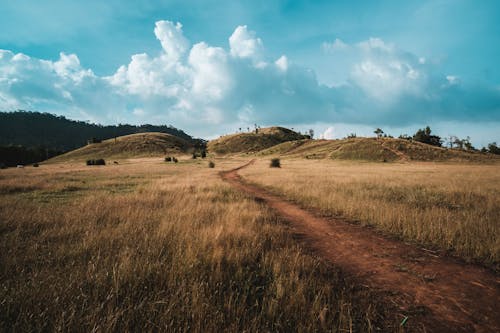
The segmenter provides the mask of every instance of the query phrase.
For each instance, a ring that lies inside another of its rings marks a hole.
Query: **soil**
[[[251,160],[250,162],[235,169],[220,173],[223,179],[238,189],[247,193],[270,207],[279,215],[289,222],[292,229],[311,250],[341,269],[365,286],[382,291],[387,295],[387,301],[397,306],[402,316],[408,317],[403,323],[412,330],[427,332],[500,332],[500,278],[498,274],[484,267],[463,262],[459,259],[384,236],[372,229],[334,218],[320,216],[314,212],[303,208],[256,185],[247,183],[238,175],[237,171],[252,164]]]

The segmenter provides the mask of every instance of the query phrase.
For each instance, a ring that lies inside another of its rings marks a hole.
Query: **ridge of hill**
[[[46,113],[23,111],[16,111],[12,112],[0,112],[0,145],[8,146],[13,145],[21,145],[25,147],[42,147],[62,152],[72,150],[84,146],[90,138],[96,138],[100,140],[104,140],[112,138],[136,133],[159,132],[170,134],[192,143],[197,144],[203,144],[203,140],[193,138],[185,132],[170,125],[153,125],[147,124],[138,126],[125,124],[102,126],[104,125],[93,124],[82,121],[71,120],[64,117]]]
[[[183,139],[170,134],[155,132],[149,133],[137,133],[106,140],[99,143],[92,143],[85,146],[50,159],[49,162],[84,161],[88,159],[118,159],[142,157],[164,156],[167,154],[186,154],[195,148],[195,146]]]
[[[499,161],[500,157],[496,155],[483,153],[476,151],[468,151],[438,147],[410,140],[391,138],[349,138],[351,139],[331,140],[301,140],[286,142],[282,143],[259,152],[258,155],[277,155],[313,159],[323,159],[328,158],[346,160],[385,161],[466,161],[476,162],[493,161]]]
[[[306,139],[306,136],[289,129],[282,127],[270,127],[268,128],[263,128],[253,132],[230,134],[208,142],[208,151],[213,153],[220,154],[255,153],[281,143],[286,142]]]

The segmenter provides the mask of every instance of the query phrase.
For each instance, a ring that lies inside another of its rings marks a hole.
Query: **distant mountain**
[[[194,138],[183,131],[170,125],[153,125],[147,124],[138,126],[125,124],[106,126],[67,119],[63,116],[58,116],[46,113],[23,111],[0,112],[0,165],[12,166],[18,164],[27,164],[41,161],[59,154],[85,146],[89,142],[96,142],[122,136],[139,133],[156,132],[168,134],[181,139],[191,146],[198,148],[205,147],[206,141]]]
[[[99,140],[104,140],[120,136],[138,133],[153,132],[159,132],[173,135],[193,144],[203,144],[203,140],[196,139],[181,130],[169,125],[153,125],[147,124],[138,126],[125,124],[106,126],[67,119],[63,116],[57,116],[52,114],[26,111],[16,111],[14,112],[0,112],[0,145],[21,145],[27,147],[42,147],[59,151],[69,151],[83,146],[87,144],[88,140],[95,138]]]

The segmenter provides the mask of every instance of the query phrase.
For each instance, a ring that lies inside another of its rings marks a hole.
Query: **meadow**
[[[424,246],[431,250],[442,250],[462,258],[470,262],[477,262],[499,271],[500,258],[500,165],[492,163],[488,164],[415,162],[407,163],[379,163],[326,160],[282,159],[282,168],[269,169],[269,160],[257,160],[253,166],[239,171],[245,180],[265,187],[272,191],[292,200],[323,215],[334,216],[355,223],[372,226],[381,232],[397,238]]]
[[[167,164],[158,159],[143,158],[114,165],[87,167],[82,164],[53,164],[32,168],[0,170],[0,331],[63,331],[86,332],[118,331],[289,332],[333,331],[346,332],[400,331],[402,315],[383,302],[383,296],[353,282],[336,268],[310,253],[289,232],[287,225],[262,204],[233,189],[219,178],[218,171],[242,164],[241,160],[217,160],[215,169],[207,168],[207,161],[182,160],[177,164]],[[286,162],[283,169],[275,170],[261,181],[274,187],[280,179],[295,187],[282,189],[296,197],[304,190],[305,180],[318,182],[323,175],[302,179],[309,172],[324,172],[330,165],[316,164],[319,169],[311,170],[304,162]],[[485,183],[481,203],[498,213],[497,199],[490,198],[489,193],[497,193],[494,184]],[[311,192],[301,198],[326,205],[325,198],[339,200],[340,193],[330,189],[331,195],[324,197]],[[498,230],[491,212],[486,209],[483,224],[493,232]],[[265,177],[265,161],[244,172]],[[482,237],[486,244],[479,248],[489,247],[496,236]],[[357,183],[356,177],[351,174],[343,184]],[[335,165],[336,175],[347,168]],[[477,252],[487,257],[488,251]],[[355,193],[359,187],[349,189]]]

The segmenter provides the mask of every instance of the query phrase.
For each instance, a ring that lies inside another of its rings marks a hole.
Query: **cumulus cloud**
[[[204,42],[191,43],[184,35],[181,24],[168,21],[157,21],[153,32],[161,45],[158,53],[154,55],[144,53],[132,55],[128,64],[120,65],[113,75],[102,77],[95,75],[91,69],[83,68],[77,55],[61,53],[56,61],[38,59],[0,49],[0,108],[5,110],[20,108],[60,113],[77,118],[105,122],[167,122],[202,135],[243,122],[266,124],[347,123],[370,124],[405,124],[425,121],[455,119],[460,120],[499,121],[500,92],[497,87],[471,86],[457,75],[443,74],[436,65],[422,57],[401,50],[395,45],[374,37],[350,45],[339,39],[322,44],[325,57],[343,57],[348,76],[342,84],[332,87],[321,84],[312,70],[295,64],[285,54],[277,59],[266,57],[263,41],[246,26],[238,26],[229,38],[229,47],[212,46]],[[333,128],[322,135],[328,137],[343,131]]]

